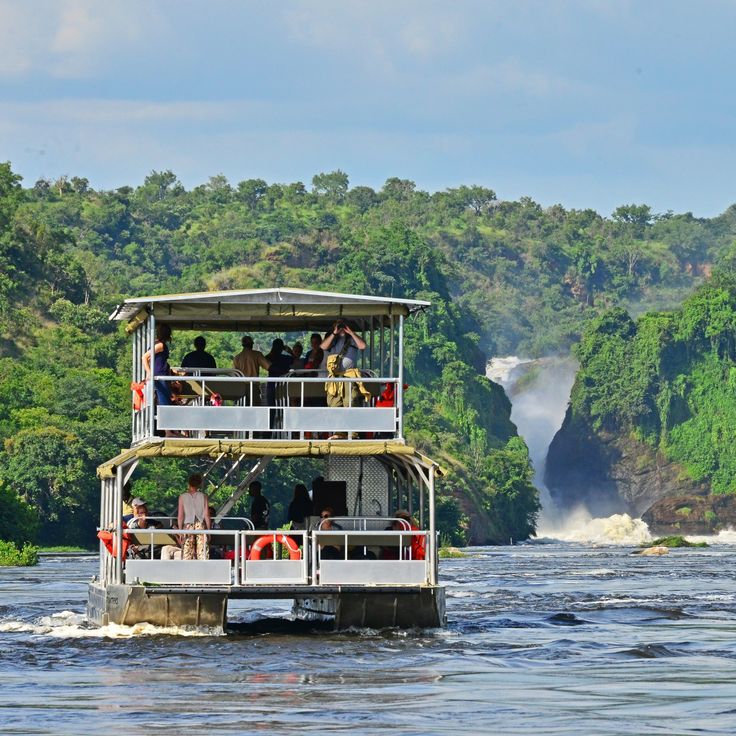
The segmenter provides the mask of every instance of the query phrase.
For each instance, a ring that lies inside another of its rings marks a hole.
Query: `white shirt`
[[[184,515],[183,524],[192,524],[196,521],[204,521],[206,508],[205,507],[205,494],[200,491],[193,493],[188,491],[181,496],[183,501]]]

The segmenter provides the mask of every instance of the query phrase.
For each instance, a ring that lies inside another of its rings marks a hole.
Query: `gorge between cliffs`
[[[580,366],[573,356],[530,359],[508,356],[492,358],[487,365],[487,377],[503,386],[512,404],[511,418],[528,447],[542,506],[537,525],[537,538],[554,538],[581,542],[639,544],[648,542],[652,537],[671,534],[710,535],[736,527],[736,497],[728,494],[712,494],[709,484],[692,480],[682,466],[629,433],[597,429],[573,412],[571,398]]]

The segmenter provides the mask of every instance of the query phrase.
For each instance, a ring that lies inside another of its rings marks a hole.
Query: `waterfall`
[[[578,365],[572,358],[550,357],[538,359],[525,359],[514,356],[493,358],[487,365],[486,375],[504,387],[512,403],[511,418],[528,447],[534,471],[534,484],[539,489],[542,508],[537,526],[537,536],[591,544],[611,544],[638,545],[651,540],[646,523],[625,514],[617,514],[607,518],[594,518],[583,505],[570,509],[558,508],[544,483],[544,471],[549,446],[564,418]]]

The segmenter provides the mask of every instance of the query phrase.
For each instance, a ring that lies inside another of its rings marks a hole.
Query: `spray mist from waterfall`
[[[487,367],[487,376],[504,387],[512,403],[511,418],[528,447],[534,471],[534,484],[539,489],[542,508],[537,526],[537,536],[596,544],[641,544],[651,540],[646,524],[625,514],[618,514],[605,519],[594,519],[583,505],[570,509],[561,509],[557,507],[544,482],[544,471],[549,447],[564,418],[577,368],[576,362],[571,358],[550,357],[532,360],[511,356],[492,358]]]

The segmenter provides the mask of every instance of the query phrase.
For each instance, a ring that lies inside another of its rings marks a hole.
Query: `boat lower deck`
[[[145,623],[161,626],[192,626],[225,629],[227,624],[227,599],[293,599],[297,616],[333,621],[335,629],[355,627],[385,628],[389,627],[416,628],[432,628],[445,625],[445,590],[443,586],[349,585],[316,586],[308,585],[217,586],[157,586],[91,583],[89,587],[88,618],[94,624],[104,626],[109,624],[130,625]]]

